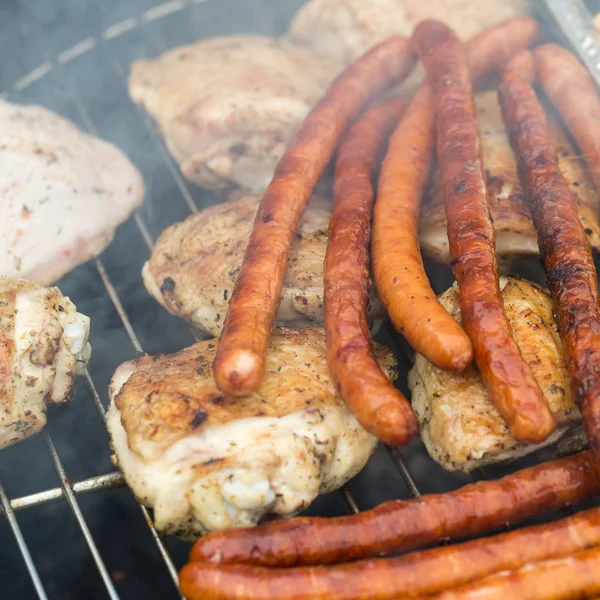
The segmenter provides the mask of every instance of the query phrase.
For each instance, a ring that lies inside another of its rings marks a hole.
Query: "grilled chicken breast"
[[[256,196],[247,196],[227,202],[205,209],[166,229],[157,241],[150,259],[144,266],[142,274],[145,285],[150,294],[171,313],[184,319],[192,325],[198,337],[215,337],[220,334],[231,293],[245,253],[260,198]],[[331,202],[315,196],[304,215],[294,241],[277,318],[279,324],[297,327],[323,324],[323,266],[326,250],[328,225],[331,214]],[[379,300],[373,296],[369,312],[374,319],[383,315],[383,308]]]
[[[44,285],[54,282],[71,269],[101,252],[112,240],[115,230],[143,200],[144,186],[139,172],[116,147],[82,132],[71,122],[44,108],[33,105],[19,105],[0,100],[0,188],[2,192],[3,226],[0,230],[0,272],[4,275],[23,277]]]
[[[377,440],[361,427],[337,394],[327,368],[324,330],[279,328],[273,331],[264,379],[256,392],[244,398],[223,396],[216,388],[211,367],[215,354],[215,341],[201,342],[170,356],[144,356],[120,366],[114,374],[110,388],[111,405],[108,414],[108,423],[117,462],[133,492],[142,503],[153,508],[156,527],[160,530],[191,539],[208,530],[256,524],[267,515],[280,517],[294,514],[308,506],[317,495],[339,487],[362,468],[376,447]],[[396,375],[394,357],[386,347],[375,345],[377,358],[390,379]]]
[[[289,36],[294,42],[307,45],[321,54],[332,57],[345,63],[351,62],[376,44],[394,35],[410,36],[415,25],[423,19],[440,19],[449,25],[462,38],[466,40],[482,30],[509,18],[528,15],[528,0],[507,0],[491,5],[479,0],[311,0],[298,11],[289,28]]]
[[[492,463],[514,459],[556,442],[567,434],[577,441],[570,450],[580,449],[584,440],[580,430],[581,416],[572,395],[561,342],[553,314],[551,298],[547,293],[531,283],[515,278],[501,278],[502,296],[506,313],[515,339],[525,359],[528,363],[558,423],[558,427],[542,444],[522,445],[511,436],[508,427],[493,405],[475,367],[471,366],[462,374],[447,373],[435,367],[421,355],[416,355],[415,364],[409,373],[409,387],[412,393],[412,405],[420,421],[422,439],[431,457],[448,470],[468,471]],[[455,284],[438,298],[443,306],[460,322],[460,313],[458,289]]]
[[[79,313],[69,298],[63,296],[58,288],[43,288],[28,281],[0,276],[0,449],[22,440],[40,431],[46,423],[46,405],[66,402],[74,377],[85,370],[91,351],[88,341],[90,319]]]
[[[297,127],[340,69],[336,61],[316,56],[308,49],[264,36],[238,35],[204,40],[169,51],[155,59],[136,61],[132,66],[129,82],[130,95],[134,102],[143,105],[158,123],[173,156],[180,164],[184,175],[201,186],[216,190],[240,189],[263,192],[270,180],[276,164]]]
[[[500,265],[505,268],[516,258],[538,254],[537,233],[532,222],[528,205],[519,181],[516,160],[511,148],[503,122],[495,91],[488,90],[475,93],[475,97],[490,204],[496,238],[496,249]],[[550,121],[558,152],[560,168],[578,202],[580,218],[593,247],[600,249],[600,202],[584,164],[564,130],[555,121]],[[442,178],[439,168],[435,167],[430,187],[425,196],[421,213],[420,234],[421,249],[425,254],[441,262],[450,262]]]

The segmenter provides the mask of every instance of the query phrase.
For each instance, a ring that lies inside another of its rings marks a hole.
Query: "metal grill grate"
[[[101,45],[109,46],[112,41],[135,30],[157,54],[173,44],[161,39],[160,31],[149,27],[161,19],[173,19],[187,11],[198,10],[205,0],[173,0],[157,6],[152,6],[135,17],[130,16],[105,28],[102,32],[75,44],[68,49],[56,53],[57,59],[43,63],[15,81],[8,95],[11,100],[35,99],[43,104],[43,91],[35,91],[35,86],[43,86],[45,76],[58,74],[60,83],[77,113],[70,116],[101,137],[106,137],[103,128],[98,126],[81,98],[77,80],[69,68],[71,61],[82,60],[84,52],[96,52]],[[37,596],[43,600],[51,597],[39,575],[26,540],[22,533],[16,513],[24,509],[32,509],[53,502],[66,502],[76,521],[89,553],[100,576],[104,589],[94,597],[116,600],[119,596],[106,564],[83,513],[78,499],[81,495],[125,486],[124,480],[118,471],[71,482],[50,435],[44,431],[41,435],[59,484],[43,491],[9,499],[0,482],[0,504],[11,530]],[[427,490],[421,490],[402,453],[396,448],[387,448],[389,455],[413,496],[418,497],[425,492],[458,486],[473,479],[446,475],[428,459],[422,446],[418,444],[408,451],[415,457],[414,464],[427,474]],[[195,198],[161,140],[154,132],[152,124],[141,110],[136,108],[136,115],[150,139],[155,162],[166,169],[172,190],[178,194],[177,203],[182,203],[187,213],[199,210]],[[131,345],[131,358],[143,348],[122,301],[102,259],[95,259],[95,269],[103,284],[105,294],[119,317],[123,329]],[[148,509],[139,507],[164,565],[164,575],[173,581],[172,598],[180,597],[177,585],[177,568],[166,544],[154,527]],[[78,402],[92,402],[103,423],[105,418],[105,407],[90,372],[86,370],[85,377],[88,398],[79,398]],[[110,66],[120,83],[119,97],[126,102],[127,66],[119,57],[107,52]],[[143,241],[145,255],[152,249],[153,239],[147,216],[139,212],[132,219]],[[361,503],[352,492],[348,484],[339,491],[350,511],[356,513],[361,510]],[[404,374],[409,369],[409,360],[404,352]],[[171,222],[179,220],[182,210],[178,209]],[[402,357],[403,342],[398,341],[398,355]],[[399,490],[394,490],[393,496],[399,496]],[[92,327],[95,314],[91,313]],[[139,0],[143,4],[150,4],[145,0]],[[273,9],[271,3],[266,10]]]

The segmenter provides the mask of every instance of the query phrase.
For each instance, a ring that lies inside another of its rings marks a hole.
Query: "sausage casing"
[[[470,72],[465,48],[447,26],[437,21],[424,21],[416,27],[412,38],[424,65],[434,98],[437,128],[437,152],[443,177],[449,242],[453,269],[459,285],[462,323],[473,344],[474,358],[493,403],[508,424],[513,436],[522,443],[542,442],[554,430],[556,422],[540,389],[511,334],[510,326],[504,312],[499,285],[494,233],[489,210],[481,152],[481,143],[475,112]]]
[[[304,565],[330,564],[418,548],[447,538],[454,539],[478,534],[580,501],[600,492],[600,474],[596,469],[592,453],[588,451],[569,457],[548,462],[516,472],[496,481],[478,482],[448,493],[427,495],[417,499],[391,501],[356,515],[332,518],[301,517],[265,524],[252,529],[242,529],[214,532],[198,540],[192,548],[190,560],[286,567]]]
[[[549,133],[544,111],[530,82],[535,74],[532,54],[523,50],[521,57],[517,56],[507,67],[499,88],[499,100],[512,145],[517,155],[520,176],[532,213],[534,224],[538,233],[538,243],[554,305],[573,391],[581,407],[584,425],[588,441],[593,449],[600,450],[600,310],[597,277],[591,247],[579,218],[576,201],[558,166],[558,156]],[[528,58],[530,69],[522,68]]]
[[[279,161],[273,178],[261,200],[241,269],[233,291],[214,363],[214,372],[217,385],[223,392],[239,396],[248,394],[257,387],[264,375],[265,361],[271,330],[280,301],[282,286],[292,242],[300,220],[319,178],[330,160],[340,137],[347,127],[369,100],[391,86],[403,80],[411,71],[416,60],[407,39],[393,38],[372,49],[342,73],[330,87],[327,93],[307,116],[295,138]]]

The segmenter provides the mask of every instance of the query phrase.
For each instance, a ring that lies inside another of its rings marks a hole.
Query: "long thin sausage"
[[[539,81],[543,90],[557,110],[581,151],[590,171],[599,194],[600,192],[600,100],[597,87],[587,69],[567,50],[555,44],[544,44],[535,49],[534,54]]]
[[[396,329],[403,334],[415,350],[442,369],[462,371],[472,361],[472,346],[468,337],[460,326],[439,303],[430,285],[424,269],[419,247],[418,234],[420,203],[433,155],[435,109],[430,87],[424,84],[418,91],[390,140],[388,151],[382,166],[374,213],[372,250],[373,272],[378,292]],[[504,63],[512,53],[535,43],[539,33],[537,23],[531,19],[512,19],[483,32],[471,40],[467,46],[468,57],[474,79],[483,76]]]
[[[349,124],[369,101],[391,86],[400,82],[411,72],[415,63],[415,56],[408,41],[402,38],[393,38],[372,49],[338,77],[325,96],[307,116],[297,135],[280,160],[273,178],[260,203],[242,266],[233,291],[214,363],[214,372],[217,385],[223,392],[234,395],[246,395],[257,387],[264,375],[265,361],[272,326],[279,305],[283,281],[292,242],[299,222],[318,180],[333,154],[338,140]]]
[[[459,285],[461,312],[463,325],[473,344],[475,360],[492,401],[509,426],[512,436],[524,443],[542,442],[554,430],[556,422],[538,385],[512,336],[500,294],[493,228],[490,215],[482,161],[480,137],[475,112],[471,80],[465,48],[448,27],[438,21],[424,21],[415,28],[413,41],[424,65],[434,97],[437,129],[437,151],[444,182],[449,244],[454,272]]]
[[[476,582],[430,597],[421,596],[419,600],[502,600],[512,599],[525,600],[577,600],[596,597],[600,592],[600,547],[595,547],[571,556],[524,566],[518,570],[508,571],[488,577]]]
[[[553,523],[518,530],[453,546],[446,546],[393,558],[363,560],[341,565],[280,569],[243,565],[221,565],[203,562],[190,563],[180,572],[181,588],[188,600],[279,600],[390,600],[436,593],[459,586],[507,569],[516,569],[528,563],[562,557],[600,544],[600,508],[594,508]]]
[[[418,421],[407,400],[393,385],[382,371],[372,354],[372,344],[367,317],[370,284],[369,253],[372,208],[374,197],[372,179],[379,155],[391,132],[406,108],[406,102],[398,98],[392,98],[370,108],[348,131],[340,146],[336,163],[333,212],[330,220],[324,279],[324,321],[326,333],[328,365],[343,399],[357,419],[365,428],[387,444],[403,445],[418,433]]]
[[[589,444],[595,451],[600,451],[600,310],[597,277],[591,247],[579,218],[576,201],[558,166],[558,156],[549,134],[545,115],[530,81],[535,73],[532,54],[523,50],[519,64],[509,63],[499,88],[499,101],[512,145],[517,154],[520,176],[532,213],[534,224],[538,233],[538,243],[546,274],[546,278],[553,301],[573,390],[581,406],[584,426]],[[528,57],[530,69],[523,69],[524,62]]]
[[[600,493],[600,474],[590,451],[566,458],[552,461],[517,472],[496,481],[478,482],[449,493],[427,495],[417,499],[392,501],[360,514],[329,519],[305,517],[261,525],[255,528],[214,532],[198,540],[191,551],[190,561],[237,563],[284,567],[338,563],[386,553],[404,551],[428,545],[446,538],[454,539],[477,535],[487,531],[562,507]]]

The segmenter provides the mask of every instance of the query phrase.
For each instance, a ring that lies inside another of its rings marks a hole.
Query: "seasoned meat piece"
[[[188,321],[200,336],[216,337],[220,334],[232,289],[243,259],[260,198],[255,196],[246,196],[236,200],[227,202],[205,209],[166,229],[158,239],[151,257],[144,266],[142,274],[145,285],[150,294],[170,312]],[[331,214],[331,203],[322,198],[315,196],[304,215],[293,245],[278,314],[278,323],[299,327],[323,323],[323,270],[327,241],[327,230]],[[373,318],[383,316],[383,308],[379,300],[373,295],[369,313]]]
[[[506,268],[511,261],[524,256],[538,254],[537,233],[532,222],[529,208],[519,181],[516,161],[507,136],[497,99],[496,91],[489,90],[474,93],[480,131],[484,166],[486,170],[488,192],[496,239],[496,250],[500,265]],[[584,164],[562,127],[553,121],[549,121],[558,151],[560,168],[578,202],[580,218],[594,249],[600,248],[600,225],[598,219],[600,212],[600,202]],[[432,180],[423,202],[420,229],[421,250],[432,258],[441,262],[450,263],[442,177],[437,165]]]
[[[289,36],[294,42],[306,44],[316,51],[347,63],[352,61],[377,43],[396,35],[410,36],[415,25],[425,19],[439,19],[448,24],[463,40],[467,40],[481,31],[506,19],[525,16],[529,13],[527,0],[508,0],[496,3],[491,8],[488,3],[473,0],[311,0],[300,9],[289,27]]]
[[[316,56],[310,50],[264,36],[237,35],[209,39],[171,50],[153,60],[138,60],[132,66],[129,82],[130,97],[146,109],[157,122],[175,159],[180,163],[183,175],[204,187],[220,191],[238,187],[250,191],[263,192],[270,180],[277,163],[295,130],[341,68],[337,61]]]
[[[139,172],[117,148],[79,130],[73,123],[46,109],[35,105],[19,105],[0,100],[0,188],[2,195],[3,227],[0,231],[0,274],[28,278],[43,285],[54,282],[71,269],[97,255],[110,243],[117,227],[141,204],[144,194],[144,186]]]
[[[73,303],[56,288],[43,288],[28,281],[7,277],[0,277],[0,449],[22,440],[40,431],[46,423],[46,405],[66,402],[75,376],[81,374],[87,365],[91,351],[88,339],[90,322],[88,317],[78,313]]]
[[[267,516],[288,516],[306,508],[318,494],[336,489],[362,468],[376,447],[377,440],[360,426],[337,394],[327,368],[324,330],[320,329],[297,330],[280,328],[274,330],[267,360],[266,376],[255,393],[244,398],[223,396],[216,387],[211,368],[215,353],[215,341],[201,342],[170,356],[144,356],[120,366],[114,374],[110,389],[111,404],[108,415],[108,423],[118,464],[137,498],[144,504],[153,508],[156,528],[191,539],[208,530],[253,525]],[[393,355],[387,348],[376,344],[376,356],[388,376],[394,379],[396,371]]]
[[[459,375],[437,369],[421,355],[416,355],[415,364],[409,374],[409,387],[412,393],[412,404],[421,424],[422,439],[430,455],[446,469],[468,471],[488,464],[514,459],[551,444],[567,435],[577,436],[578,441],[570,450],[580,449],[583,443],[580,428],[581,416],[570,390],[570,383],[549,294],[530,283],[516,278],[501,278],[502,296],[506,313],[511,326],[514,338],[540,387],[558,424],[557,429],[541,444],[521,445],[511,436],[508,427],[493,405],[475,367],[471,367]],[[440,302],[460,322],[460,314],[458,290],[456,284],[439,297]]]

